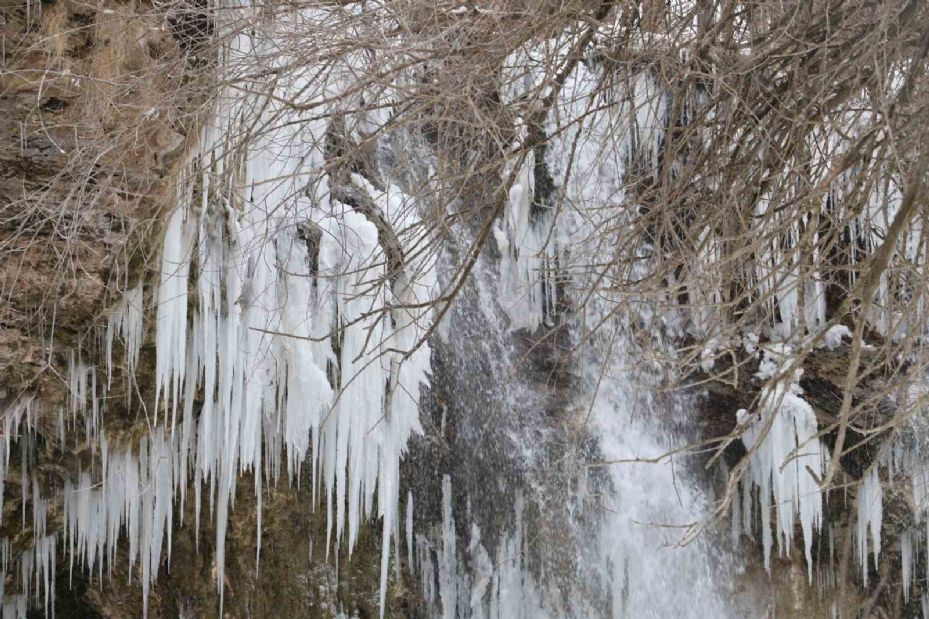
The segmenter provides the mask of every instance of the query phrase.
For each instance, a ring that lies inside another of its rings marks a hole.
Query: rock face
[[[161,194],[169,189],[164,177],[173,153],[179,153],[184,141],[177,118],[182,109],[172,107],[171,94],[175,89],[169,69],[180,61],[177,42],[150,9],[114,3],[91,6],[66,0],[48,3],[3,2],[4,73],[0,74],[0,136],[0,243],[4,257],[0,273],[0,342],[0,377],[7,389],[15,391],[38,380],[41,394],[55,400],[57,387],[47,371],[61,351],[81,346],[97,318],[149,255],[149,242],[157,235]]]

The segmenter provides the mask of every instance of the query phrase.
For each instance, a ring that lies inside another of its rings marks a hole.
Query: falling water
[[[630,386],[616,379],[603,381],[592,405],[592,422],[605,461],[621,463],[609,465],[609,480],[613,490],[605,499],[601,524],[603,560],[611,569],[611,593],[613,616],[652,618],[675,617],[739,617],[725,602],[730,586],[731,566],[739,560],[725,554],[704,537],[681,546],[687,527],[708,516],[709,501],[704,489],[695,483],[687,464],[674,466],[674,458],[665,458],[657,463],[651,461],[682,445],[669,440],[667,432],[655,420],[662,415],[687,413],[687,411],[666,411],[651,402],[652,398],[630,395]]]
[[[683,403],[659,405],[647,385],[634,383],[631,372],[617,363],[607,371],[590,357],[571,371],[577,373],[558,402],[562,409],[553,415],[545,370],[531,365],[489,295],[482,297],[479,283],[451,319],[448,331],[436,348],[442,364],[432,385],[455,398],[432,417],[452,438],[450,447],[414,447],[411,486],[416,497],[431,492],[441,497],[441,503],[418,500],[417,523],[426,524],[430,515],[443,523],[440,536],[417,536],[417,566],[433,615],[444,618],[627,617],[743,617],[726,602],[737,560],[704,535],[682,546],[686,527],[707,517],[711,502],[705,486],[698,484],[686,459],[663,457],[689,439],[672,431],[688,412]],[[449,449],[440,485],[434,471],[442,449]],[[577,428],[573,436],[565,436],[566,425]]]
[[[434,346],[432,389],[443,401],[432,410],[432,421],[452,438],[446,445],[413,446],[413,494],[441,496],[441,504],[421,500],[417,523],[442,520],[441,535],[418,537],[418,567],[433,615],[444,617],[589,617],[640,618],[744,616],[730,600],[737,560],[706,534],[682,545],[686,528],[706,518],[713,503],[706,484],[694,477],[693,460],[665,456],[694,438],[677,431],[694,414],[686,401],[658,397],[647,372],[636,371],[636,352],[625,342],[629,323],[618,318],[588,340],[584,325],[597,323],[607,309],[594,303],[572,312],[573,301],[554,264],[576,274],[590,255],[581,247],[596,222],[561,213],[559,220],[536,206],[546,199],[537,185],[538,163],[524,163],[511,190],[506,214],[495,230],[496,250],[486,251]],[[555,137],[546,148],[546,164],[556,177],[574,160],[575,168],[564,197],[568,204],[595,198],[604,204],[623,196],[623,164],[634,147],[649,150],[658,139],[662,105],[645,80],[637,85],[638,147],[615,125],[625,109],[589,116],[589,90],[597,81],[596,68],[582,68],[566,82],[563,116],[587,119],[581,140]],[[593,218],[621,217],[604,209]],[[467,245],[467,229],[452,235]]]

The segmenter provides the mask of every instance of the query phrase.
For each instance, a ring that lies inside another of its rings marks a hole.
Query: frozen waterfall
[[[485,221],[468,217],[475,193],[449,191],[440,181],[437,128],[415,132],[394,121],[404,91],[430,85],[429,73],[399,60],[388,84],[359,84],[358,76],[373,72],[370,49],[306,58],[287,49],[288,37],[305,34],[306,23],[334,21],[335,7],[279,10],[231,1],[226,8],[250,27],[222,29],[215,60],[223,84],[180,171],[172,206],[164,217],[157,269],[124,286],[92,344],[69,351],[66,382],[70,400],[55,411],[57,448],[72,441],[86,452],[81,468],[53,489],[33,469],[40,402],[30,393],[10,401],[0,443],[0,493],[18,439],[23,534],[31,513],[30,548],[12,557],[8,537],[0,541],[3,574],[16,574],[20,590],[1,592],[3,617],[24,617],[30,603],[54,615],[55,563],[64,556],[70,577],[80,570],[105,586],[122,563],[140,588],[146,616],[160,575],[170,568],[175,530],[192,526],[197,545],[212,549],[211,577],[224,612],[232,514],[245,492],[256,500],[255,570],[262,569],[262,502],[278,484],[307,488],[324,522],[321,562],[356,561],[360,544],[377,538],[377,606],[384,617],[392,583],[405,579],[418,585],[427,614],[438,619],[635,619],[763,617],[766,607],[734,592],[750,561],[728,542],[758,535],[759,566],[802,550],[805,583],[836,578],[817,567],[835,533],[826,519],[829,497],[819,488],[830,456],[817,415],[799,383],[803,371],[790,365],[791,352],[814,341],[787,340],[793,331],[823,329],[826,349],[837,349],[851,333],[844,325],[827,326],[824,284],[793,261],[778,242],[757,252],[750,270],[772,316],[763,348],[754,330],[737,343],[720,341],[707,308],[719,302],[713,258],[722,244],[705,229],[692,265],[660,276],[692,295],[677,310],[657,313],[651,299],[631,299],[623,284],[646,279],[661,257],[646,225],[625,263],[614,262],[644,204],[630,208],[632,172],[654,173],[675,108],[646,68],[604,91],[603,63],[584,48],[553,81],[545,54],[573,58],[568,52],[529,42],[504,61],[503,107],[548,91],[545,108],[511,118],[512,132],[492,136],[504,162],[487,174],[504,189],[473,210],[494,214]],[[724,344],[757,363],[764,386],[755,410],[730,410],[741,465],[725,496],[702,468],[709,456],[692,448],[696,433],[683,432],[696,404],[661,381],[677,353],[675,338],[701,340],[700,367],[708,373]],[[884,448],[855,483],[855,553],[864,586],[882,551],[883,477],[901,471],[926,481],[922,459]],[[918,525],[910,524],[899,546],[906,599],[920,563]],[[103,421],[119,387],[136,419],[132,430],[109,430]],[[152,408],[137,405],[147,346],[150,353]],[[869,307],[881,332],[892,337],[893,317]],[[913,504],[925,504],[925,484],[913,483]],[[352,4],[340,10],[362,19],[365,8]],[[214,539],[200,540],[201,522],[213,527]],[[257,76],[280,75],[267,90]],[[755,215],[770,214],[764,197]]]

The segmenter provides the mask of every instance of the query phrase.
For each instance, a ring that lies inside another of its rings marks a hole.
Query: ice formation
[[[420,432],[418,409],[420,385],[427,380],[429,351],[419,340],[426,326],[422,312],[407,308],[430,298],[430,282],[419,264],[392,278],[374,224],[321,189],[312,199],[278,178],[306,179],[305,165],[321,165],[322,153],[314,161],[272,151],[271,141],[247,160],[241,182],[249,199],[233,209],[226,194],[212,188],[209,169],[201,181],[207,190],[197,216],[193,204],[182,204],[169,220],[158,299],[157,380],[166,418],[181,455],[180,488],[186,486],[185,455],[192,455],[198,511],[201,482],[209,483],[210,503],[216,505],[218,583],[223,583],[225,531],[239,473],[253,470],[259,497],[262,480],[273,484],[284,471],[296,481],[306,461],[314,493],[325,501],[330,541],[353,547],[362,521],[375,515],[382,519],[384,534],[381,574],[383,605],[391,537],[399,528],[399,463],[411,433]],[[393,186],[379,191],[360,178],[353,178],[390,223],[400,229],[416,225],[405,197]],[[323,141],[311,132],[325,129],[310,123],[305,135],[278,136],[284,144],[298,139]],[[188,320],[188,276],[195,279],[196,308]],[[198,417],[192,409],[192,395],[200,387],[206,398]],[[308,228],[319,231],[315,248],[303,238]],[[198,270],[188,274],[196,251]],[[207,133],[207,142],[220,136]],[[174,423],[181,407],[182,421]]]
[[[587,265],[609,263],[616,240],[610,231],[619,228],[629,213],[607,207],[587,210],[588,204],[621,204],[625,198],[624,171],[629,161],[642,160],[653,166],[668,108],[648,75],[644,73],[631,83],[632,92],[602,113],[593,113],[603,103],[594,96],[600,77],[595,63],[583,65],[567,77],[557,107],[543,129],[552,137],[541,154],[555,179],[565,178],[563,187],[556,179],[552,196],[540,193],[537,159],[510,162],[514,182],[508,193],[507,210],[494,231],[500,254],[498,294],[510,328],[544,332],[555,324],[561,290],[559,278],[570,272],[575,288],[593,287],[599,300],[569,299],[580,307],[577,322],[589,329],[608,323],[604,331],[625,329],[609,312],[615,299],[607,290],[615,273],[591,272]],[[601,578],[613,617],[731,616],[720,596],[720,583],[706,576],[713,571],[711,554],[701,540],[685,548],[673,548],[681,531],[673,526],[699,519],[707,507],[693,491],[675,484],[673,462],[632,464],[636,458],[655,456],[672,448],[658,429],[636,418],[635,409],[644,404],[622,386],[626,373],[619,347],[609,340],[596,339],[588,344],[598,354],[576,353],[581,368],[598,371],[608,357],[607,376],[590,377],[578,394],[582,410],[590,410],[590,428],[607,460],[630,461],[609,467],[607,476],[617,496],[606,498],[600,523],[599,555],[585,558]],[[497,558],[483,549],[479,530],[473,524],[466,554],[454,547],[449,532],[455,527],[445,508],[442,540],[428,540],[417,534],[417,556],[424,589],[442,611],[456,605],[458,617],[600,617],[604,610],[585,607],[582,595],[572,594],[567,601],[552,599],[521,552],[522,533],[518,522],[499,545]],[[516,82],[522,91],[530,91],[539,76],[530,70],[524,82]],[[469,558],[454,564],[444,559],[451,551]],[[532,57],[512,60],[520,68],[533,65]],[[606,353],[615,350],[618,361]],[[589,499],[578,496],[580,506]]]
[[[502,220],[494,226],[494,236],[501,253],[498,284],[503,306],[514,329],[525,328],[532,332],[548,319],[551,327],[551,318],[556,312],[558,294],[554,276],[560,245],[551,206],[540,201],[552,198],[540,196],[534,178],[535,162],[527,156],[520,164],[508,193],[508,202]]]
[[[125,353],[125,367],[127,381],[131,381],[134,376],[144,336],[144,300],[142,283],[126,291],[112,312],[108,321],[106,332],[105,350],[107,373],[107,389],[112,388],[113,360],[113,344],[117,335],[122,340]],[[127,397],[131,397],[131,391],[127,386]]]
[[[850,330],[847,326],[840,324],[834,325],[827,330],[823,337],[823,345],[826,349],[831,351],[836,349],[843,344],[847,339],[849,342],[852,338],[852,334]]]
[[[423,310],[409,308],[429,299],[431,293],[428,264],[406,264],[402,273],[391,273],[375,224],[332,195],[326,182],[315,182],[324,162],[325,120],[307,120],[298,127],[286,123],[248,145],[241,173],[228,168],[239,152],[225,141],[251,100],[218,109],[218,124],[204,133],[201,150],[213,163],[203,172],[199,204],[188,186],[166,228],[157,309],[157,386],[170,432],[148,449],[163,449],[178,466],[162,485],[167,495],[155,497],[152,530],[160,540],[172,522],[165,520],[163,503],[179,488],[183,499],[188,455],[192,461],[198,513],[201,486],[208,483],[210,505],[216,504],[217,581],[222,594],[225,531],[239,473],[253,470],[259,499],[262,480],[273,484],[284,471],[296,482],[306,461],[313,490],[326,504],[330,541],[353,547],[362,521],[376,515],[384,524],[381,603],[385,594],[390,542],[399,525],[399,463],[411,433],[420,432],[418,408],[420,385],[427,380],[429,351],[419,340],[428,325]],[[399,230],[416,230],[416,210],[394,184],[379,189],[357,174],[351,178],[390,225]],[[199,387],[205,395],[203,408],[196,416],[191,397]],[[322,99],[340,86],[336,79],[312,95]],[[309,66],[304,81],[293,85],[294,92],[303,92],[315,74]],[[153,560],[146,569],[157,572],[158,549],[147,551]],[[242,50],[262,43],[245,39]],[[189,279],[193,278],[195,297],[189,298]],[[286,113],[272,106],[269,115]]]
[[[157,416],[160,400],[172,406],[171,422],[173,427],[184,380],[188,331],[188,283],[194,228],[192,219],[186,216],[188,205],[181,203],[171,215],[165,231],[161,261],[161,270],[156,311],[156,390],[155,411]]]
[[[85,362],[82,358],[81,351],[70,351],[68,374],[70,413],[70,421],[75,427],[79,416],[83,419],[85,440],[88,444],[95,445],[100,427],[101,404],[103,392],[103,385],[98,384],[96,367]]]
[[[856,500],[857,521],[856,534],[856,555],[862,571],[863,582],[867,585],[868,581],[868,537],[870,533],[875,566],[876,569],[881,546],[881,530],[883,515],[883,494],[882,487],[878,474],[878,467],[876,463],[864,477],[859,485]]]
[[[492,557],[482,543],[480,530],[475,524],[471,525],[468,546],[462,550],[458,548],[450,478],[444,475],[442,489],[442,513],[441,536],[436,541],[420,535],[416,543],[416,566],[421,575],[426,602],[433,616],[449,619],[545,619],[564,616],[589,617],[587,612],[567,614],[557,601],[538,583],[526,565],[526,543],[522,517],[521,501],[517,499],[515,522],[512,531],[499,542],[497,552]]]
[[[64,517],[63,544],[69,551],[71,571],[76,565],[92,574],[110,576],[116,557],[116,542],[124,534],[128,541],[128,562],[131,575],[138,561],[140,565],[143,599],[147,600],[149,590],[158,573],[163,552],[170,563],[171,537],[174,521],[174,499],[179,483],[178,467],[186,466],[186,455],[178,451],[179,442],[166,436],[163,428],[158,428],[152,436],[141,440],[137,452],[125,451],[110,453],[106,441],[102,444],[100,481],[96,483],[90,472],[82,472],[75,486],[68,480],[64,490]]]
[[[913,532],[909,529],[900,534],[901,566],[901,576],[904,602],[908,602],[910,597],[910,591],[912,584],[914,572],[914,563]]]
[[[743,428],[741,439],[750,455],[748,475],[741,483],[741,491],[746,498],[751,495],[753,487],[758,487],[765,566],[769,571],[772,543],[771,507],[776,507],[776,542],[781,553],[789,555],[796,521],[800,521],[809,580],[812,580],[813,565],[811,552],[814,531],[818,531],[822,524],[823,499],[819,483],[823,476],[827,454],[817,435],[818,428],[815,415],[810,405],[799,395],[797,386],[782,381],[762,396],[760,411],[753,415],[744,410],[737,411],[738,426]],[[749,502],[743,515],[747,533],[751,534],[750,521],[751,506]]]
[[[327,511],[327,542],[353,548],[364,520],[381,518],[380,603],[384,606],[391,542],[404,530],[408,564],[416,564],[429,608],[447,619],[582,616],[590,609],[560,607],[528,567],[521,509],[492,556],[472,522],[466,548],[458,542],[450,478],[443,479],[442,522],[438,540],[413,529],[413,493],[400,513],[399,464],[411,436],[419,431],[419,389],[429,376],[429,348],[421,342],[431,316],[420,305],[436,296],[432,264],[420,257],[393,274],[377,224],[333,193],[335,182],[349,182],[399,234],[407,250],[423,243],[416,205],[395,182],[355,173],[337,181],[328,170],[324,146],[331,119],[326,103],[346,94],[374,110],[392,104],[385,93],[350,94],[352,74],[366,70],[362,58],[345,58],[326,68],[299,57],[299,69],[274,97],[224,91],[179,186],[176,208],[167,216],[158,281],[143,293],[143,283],[129,288],[111,311],[105,336],[106,380],[78,349],[70,356],[68,420],[61,411],[59,434],[83,416],[85,440],[99,452],[99,465],[65,484],[63,544],[74,566],[102,576],[112,571],[118,538],[126,537],[130,569],[138,567],[145,600],[164,560],[170,560],[175,506],[183,507],[191,486],[198,521],[205,501],[216,523],[217,585],[223,595],[225,534],[240,474],[252,471],[260,506],[263,485],[305,479]],[[589,265],[609,263],[622,209],[587,209],[587,205],[623,204],[627,166],[657,170],[662,131],[671,122],[667,99],[644,71],[633,79],[619,104],[602,107],[596,63],[584,63],[568,76],[543,129],[551,138],[541,152],[510,162],[506,210],[492,232],[500,253],[498,295],[511,329],[551,328],[564,291],[559,278],[570,272],[578,289],[595,289],[604,303],[582,301],[578,323],[589,329],[610,320],[612,282],[638,273],[585,270]],[[823,499],[819,486],[827,453],[818,438],[816,417],[791,376],[777,376],[790,355],[789,344],[766,344],[757,379],[775,381],[753,415],[741,410],[738,419],[751,462],[734,507],[734,536],[751,531],[754,493],[757,488],[766,568],[775,539],[781,552],[790,553],[795,523],[800,522],[807,565],[812,579],[811,542],[822,523]],[[706,507],[692,491],[671,495],[675,472],[665,463],[611,468],[609,476],[618,494],[602,524],[602,571],[610,584],[614,611],[637,616],[685,616],[695,598],[718,617],[726,615],[705,575],[711,565],[705,548],[694,547],[672,558],[655,550],[673,541],[653,528],[639,535],[641,522],[670,515],[682,521],[698,517]],[[800,275],[800,230],[793,225],[761,251],[751,270],[781,339],[825,325],[825,290],[815,268]],[[100,427],[101,404],[112,384],[114,341],[122,340],[127,378],[131,382],[144,336],[145,294],[154,306],[157,399],[151,432],[135,445],[111,447]],[[611,379],[588,394],[605,457],[615,460],[657,455],[669,447],[632,417],[633,398]],[[57,535],[46,531],[47,499],[32,484],[33,548],[19,556],[24,592],[3,597],[3,617],[23,616],[31,592],[47,601],[53,584]],[[719,248],[707,228],[686,278],[695,310],[659,318],[669,333],[713,334],[707,308],[719,302],[713,271]],[[283,14],[268,32],[235,32],[223,53],[232,59],[247,55],[268,59],[270,71],[291,61],[275,41],[275,28],[285,34],[307,15]],[[868,533],[876,560],[880,548],[881,486],[874,466],[858,490],[858,557],[867,580]],[[33,402],[24,399],[4,416],[5,443],[0,443],[0,496],[12,438],[34,424]],[[900,327],[885,308],[889,284],[883,280],[869,318],[886,334]],[[887,216],[872,225],[878,209],[868,209],[851,229],[864,246],[873,245]],[[382,111],[357,112],[346,132],[361,139],[363,127],[383,125]],[[507,96],[511,102],[541,83],[544,71],[530,70]],[[565,182],[543,190],[535,155]],[[835,349],[850,333],[838,324],[824,333],[825,348]],[[719,342],[709,336],[701,361],[709,372]],[[290,98],[327,113],[302,114],[282,104]],[[755,216],[776,219],[776,207],[761,199]],[[908,575],[914,551],[907,536],[903,559]],[[749,355],[762,345],[753,332],[744,343]],[[647,565],[638,558],[651,553],[661,555]],[[629,587],[629,575],[639,573],[639,586]],[[272,127],[252,136],[248,126]],[[912,234],[902,252],[912,256]],[[652,326],[646,309],[637,318]],[[662,607],[649,607],[663,593]]]

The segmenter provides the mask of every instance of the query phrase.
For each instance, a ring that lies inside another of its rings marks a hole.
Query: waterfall
[[[705,538],[699,538],[685,546],[681,545],[686,527],[708,516],[710,500],[694,481],[686,464],[675,467],[673,458],[663,458],[658,464],[650,461],[683,445],[668,440],[669,435],[655,420],[663,415],[686,415],[688,410],[668,410],[649,402],[651,397],[631,396],[628,388],[614,378],[602,382],[592,407],[591,415],[604,460],[618,463],[608,465],[610,483],[614,491],[605,500],[601,531],[604,563],[612,569],[611,578],[613,617],[661,618],[666,617],[741,617],[731,601],[731,577],[740,559],[722,550]]]
[[[628,322],[618,318],[589,341],[585,325],[598,323],[610,312],[608,304],[589,303],[575,313],[562,309],[577,301],[558,297],[570,294],[559,269],[582,274],[585,238],[598,223],[539,209],[538,162],[524,161],[509,192],[506,212],[494,231],[497,252],[486,250],[434,343],[432,390],[446,400],[431,416],[436,425],[454,435],[445,475],[424,482],[442,449],[414,444],[413,494],[441,493],[442,501],[431,513],[442,522],[438,536],[416,535],[417,565],[433,616],[475,619],[593,617],[737,617],[745,611],[730,601],[738,559],[706,536],[682,545],[686,528],[709,516],[712,500],[690,471],[691,459],[666,457],[690,439],[675,432],[692,412],[677,398],[659,404],[654,384],[633,369],[640,365],[626,341]],[[623,162],[634,149],[627,133],[615,133],[612,113],[589,117],[590,93],[597,80],[596,70],[580,69],[566,81],[563,115],[588,118],[584,138],[554,137],[546,146],[545,161],[556,173],[574,157],[579,171],[565,189],[567,203],[622,195]],[[661,106],[644,106],[639,120],[653,141]],[[458,229],[453,236],[462,247],[472,242],[468,229]],[[622,215],[606,208],[597,215],[605,220]],[[440,261],[439,272],[455,272]],[[570,363],[557,358],[570,351]],[[446,261],[462,254],[460,247]]]
[[[545,564],[547,553],[567,551],[560,544],[536,537],[552,534],[550,528],[541,531],[526,525],[524,499],[520,495],[510,507],[499,504],[500,495],[491,491],[466,497],[464,514],[453,511],[451,478],[442,478],[442,535],[435,539],[417,537],[418,566],[435,617],[489,618],[638,617],[738,617],[745,610],[731,602],[733,573],[741,560],[704,537],[681,546],[686,526],[708,516],[710,502],[686,466],[663,456],[682,444],[669,440],[666,426],[656,420],[657,416],[686,414],[686,409],[662,410],[649,395],[634,391],[621,374],[588,383],[578,414],[590,413],[585,430],[596,437],[596,459],[581,464],[576,491],[567,493],[575,511],[585,513],[593,522],[559,521],[562,527],[577,528],[570,533],[582,539],[568,549],[577,564],[568,579],[569,589],[564,597],[551,589],[559,574],[541,573],[535,559]],[[502,513],[512,508],[515,518],[497,534],[496,552],[483,547],[482,528],[467,516],[488,509],[487,500]],[[524,428],[516,431],[513,450],[523,441],[533,441],[535,449],[544,449],[544,429]],[[549,485],[565,481],[556,475],[556,479],[533,479],[536,500],[546,509],[550,506]],[[532,462],[532,454],[521,452],[516,457],[526,467],[544,467],[544,461]],[[456,518],[465,519],[463,536],[455,534]],[[479,475],[494,475],[487,467],[480,469]],[[523,474],[540,476],[542,471],[530,470]],[[483,483],[492,486],[495,480],[483,477]],[[466,478],[462,485],[473,487]]]

